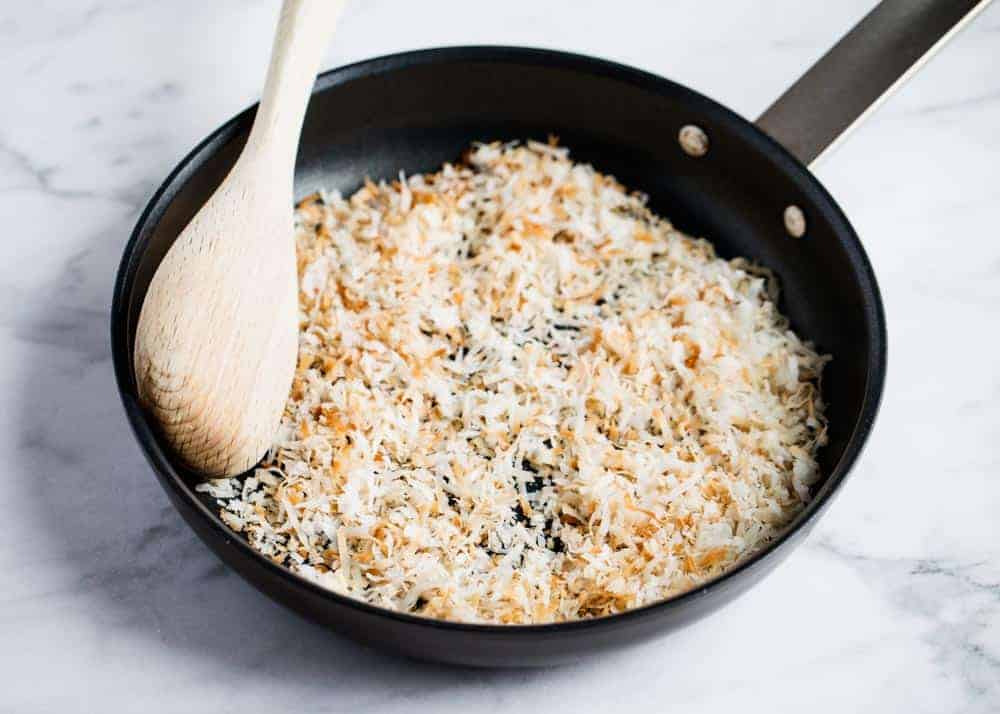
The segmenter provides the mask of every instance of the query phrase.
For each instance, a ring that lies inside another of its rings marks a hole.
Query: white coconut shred
[[[572,163],[565,147],[530,143],[474,145],[463,165],[446,165],[437,173],[364,186],[352,197],[319,193],[298,204],[296,224],[300,282],[300,360],[278,438],[261,467],[245,480],[222,479],[199,487],[220,500],[224,520],[263,554],[337,592],[389,609],[453,620],[498,623],[542,623],[610,614],[675,595],[724,571],[763,546],[802,509],[819,477],[815,454],[826,438],[819,379],[826,360],[793,333],[775,306],[776,288],[769,274],[743,260],[720,260],[708,242],[687,237],[648,209],[645,198],[586,165]]]

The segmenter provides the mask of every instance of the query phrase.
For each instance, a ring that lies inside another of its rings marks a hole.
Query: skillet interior
[[[172,241],[231,167],[249,131],[252,109],[233,119],[192,152],[165,182],[140,219],[121,263],[112,314],[112,343],[119,385],[132,424],[165,489],[186,519],[219,555],[268,594],[317,620],[359,638],[414,656],[473,664],[545,664],[682,625],[708,612],[756,582],[805,532],[804,526],[826,505],[857,456],[876,413],[885,369],[885,321],[875,280],[855,234],[829,195],[795,159],[741,118],[712,101],[667,80],[599,60],[549,51],[508,48],[449,48],[379,58],[330,72],[320,77],[306,117],[296,173],[296,196],[303,196],[322,186],[351,192],[368,176],[379,178],[433,170],[477,140],[540,138],[556,133],[578,161],[587,161],[631,187],[649,193],[651,206],[684,231],[711,239],[723,256],[744,255],[758,260],[779,274],[783,292],[781,307],[796,330],[836,357],[824,375],[831,438],[820,459],[825,479],[818,495],[777,546],[712,583],[680,597],[612,618],[560,625],[517,627],[464,626],[389,613],[322,591],[255,554],[216,518],[214,504],[193,494],[194,476],[176,465],[135,405],[131,355],[135,324],[149,280]],[[704,128],[712,144],[707,156],[695,159],[680,151],[678,129],[691,122]],[[786,235],[781,216],[789,203],[805,209],[808,235],[799,241]]]

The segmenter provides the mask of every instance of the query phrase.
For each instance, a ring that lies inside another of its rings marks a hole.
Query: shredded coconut
[[[246,480],[220,479],[198,487],[218,499],[225,521],[264,554],[333,591],[386,608],[451,620],[498,623],[541,623],[612,614],[678,594],[717,575],[768,543],[802,509],[819,477],[815,454],[827,437],[818,380],[826,358],[796,336],[776,308],[776,284],[767,272],[741,259],[720,260],[708,242],[687,237],[647,208],[646,199],[586,165],[572,163],[566,148],[532,142],[474,145],[462,165],[446,165],[437,173],[366,185],[349,198],[318,192],[297,205],[296,222],[300,285],[300,350],[296,376],[277,440],[262,465]]]

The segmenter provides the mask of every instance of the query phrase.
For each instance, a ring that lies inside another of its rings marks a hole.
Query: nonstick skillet
[[[131,350],[139,311],[152,274],[177,235],[227,173],[247,136],[254,108],[233,118],[197,146],[166,179],[143,212],[125,250],[116,282],[111,319],[112,347],[118,386],[130,423],[163,488],[186,521],[221,559],[264,593],[313,620],[368,644],[414,657],[469,665],[522,666],[561,662],[670,631],[710,613],[758,582],[801,542],[846,478],[873,427],[886,371],[886,325],[877,283],[859,239],[836,203],[806,167],[932,49],[986,3],[961,0],[885,0],[753,124],[714,101],[667,79],[600,59],[546,50],[503,47],[458,47],[411,52],[369,60],[327,72],[318,79],[303,129],[295,180],[298,197],[323,187],[352,192],[368,176],[379,178],[432,170],[457,158],[472,141],[559,137],[575,157],[650,195],[650,206],[687,233],[710,238],[723,256],[749,256],[777,272],[782,288],[782,308],[797,332],[834,357],[823,376],[829,421],[829,442],[819,455],[824,479],[811,503],[774,543],[720,577],[680,596],[613,616],[556,624],[517,626],[459,624],[388,611],[327,591],[270,561],[220,521],[214,501],[193,491],[198,479],[174,459],[137,403]]]

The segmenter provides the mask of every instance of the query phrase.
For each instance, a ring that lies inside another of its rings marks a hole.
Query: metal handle
[[[805,164],[813,165],[873,111],[969,21],[989,4],[990,0],[883,0],[758,118],[756,125],[777,140]]]

